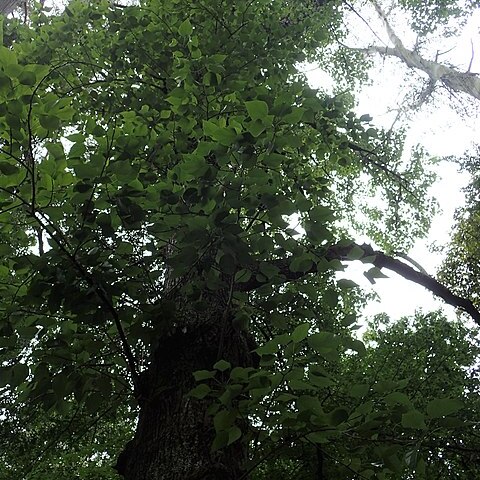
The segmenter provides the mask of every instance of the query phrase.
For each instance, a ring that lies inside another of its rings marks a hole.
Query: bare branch
[[[369,23],[349,2],[345,2],[346,5],[348,9],[352,11],[355,15],[361,19],[361,20],[373,34],[379,40],[383,43],[385,43],[383,41],[378,35],[372,28]]]
[[[388,21],[387,15],[383,10],[376,0],[370,0],[379,16],[383,22],[388,35],[394,47],[377,46],[373,45],[366,48],[354,48],[352,49],[367,54],[378,54],[386,56],[394,56],[398,58],[410,68],[421,70],[428,76],[433,85],[437,82],[441,83],[449,90],[455,92],[464,92],[480,101],[480,79],[476,74],[469,72],[473,61],[473,44],[472,47],[472,55],[469,67],[466,72],[461,72],[454,68],[437,62],[438,56],[447,52],[437,53],[435,61],[428,60],[419,55],[415,50],[407,49]]]
[[[395,56],[405,63],[408,67],[423,71],[430,79],[433,83],[440,82],[447,88],[455,92],[464,92],[480,101],[480,79],[477,75],[470,72],[461,72],[453,68],[440,63],[425,59],[415,52],[402,46],[391,47],[375,46],[370,46],[366,48],[355,48],[353,49],[368,54],[378,54],[388,56]]]
[[[474,41],[470,40],[471,46],[471,56],[468,68],[467,69],[466,73],[470,73],[472,64],[474,59],[474,54],[475,54],[473,42]]]
[[[396,34],[387,19],[387,15],[376,1],[377,0],[371,0],[371,2],[374,6],[377,13],[383,22],[388,35],[390,40],[396,48],[404,48],[403,44],[399,37]]]

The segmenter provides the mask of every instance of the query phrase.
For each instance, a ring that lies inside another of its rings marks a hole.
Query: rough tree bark
[[[177,330],[172,335],[164,337],[155,350],[148,370],[142,374],[142,390],[139,402],[140,412],[135,437],[120,456],[116,467],[126,480],[203,480],[245,479],[244,464],[246,453],[244,445],[238,441],[219,452],[212,452],[211,447],[215,434],[211,419],[206,412],[212,399],[201,400],[189,398],[187,394],[196,384],[192,373],[198,370],[212,369],[212,365],[221,357],[236,366],[254,366],[255,360],[252,350],[256,347],[247,334],[232,327],[229,312],[229,298],[223,291],[205,295],[208,299],[205,310],[200,312],[191,311],[187,304],[179,304],[176,315]]]
[[[11,13],[19,6],[25,4],[25,0],[1,0],[0,3],[0,14],[7,15]]]

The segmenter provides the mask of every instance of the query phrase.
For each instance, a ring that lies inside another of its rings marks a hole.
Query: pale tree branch
[[[399,37],[394,31],[387,19],[387,15],[376,1],[377,0],[371,0],[371,4],[372,3],[378,15],[383,22],[389,38],[395,47],[400,48],[404,48],[403,44]]]
[[[470,41],[471,45],[471,56],[468,68],[467,69],[466,73],[470,73],[472,65],[474,58],[475,51],[474,48],[473,42],[472,40]]]
[[[393,47],[373,45],[366,48],[361,48],[349,47],[353,50],[361,52],[369,55],[378,54],[385,56],[392,56],[398,58],[410,68],[419,70],[425,73],[429,78],[431,84],[433,85],[438,82],[451,91],[457,92],[461,92],[480,100],[480,79],[477,74],[470,72],[470,67],[466,72],[462,72],[456,69],[438,62],[426,59],[413,50],[407,49],[390,24],[386,14],[376,0],[370,0],[378,15],[381,19]]]
[[[429,76],[430,81],[435,82],[439,81],[446,87],[457,92],[463,92],[480,100],[480,79],[477,75],[470,72],[461,72],[455,69],[431,60],[427,60],[416,53],[403,47],[400,48],[396,47],[370,46],[366,48],[352,48],[355,50],[368,54],[379,54],[385,56],[395,56],[404,62],[408,67],[420,70]]]

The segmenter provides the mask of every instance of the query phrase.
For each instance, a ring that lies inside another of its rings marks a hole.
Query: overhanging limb
[[[347,245],[341,244],[334,244],[327,248],[323,255],[318,256],[329,261],[336,260],[344,261],[363,260],[368,258],[368,262],[380,269],[384,268],[394,272],[406,279],[424,287],[436,296],[441,298],[448,304],[460,309],[469,314],[476,324],[480,325],[480,313],[470,300],[456,295],[448,288],[426,273],[417,270],[398,259],[377,250],[367,244],[359,245],[353,242]],[[313,264],[306,272],[291,271],[289,266],[294,257],[285,258],[272,260],[268,262],[279,270],[279,276],[284,283],[290,282],[318,272],[317,264]],[[267,283],[268,280],[262,281],[260,276],[256,275],[257,271],[253,271],[253,275],[249,281],[236,284],[236,290],[245,291],[252,291]],[[352,253],[355,249],[356,255],[352,259]]]

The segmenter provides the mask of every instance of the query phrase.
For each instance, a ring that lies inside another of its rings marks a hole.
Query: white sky
[[[466,111],[462,117],[450,109],[447,93],[433,105],[426,106],[419,112],[412,115],[407,141],[411,144],[421,143],[432,156],[443,157],[450,155],[462,155],[480,136],[480,125],[478,115],[480,104],[475,105],[475,100],[466,98]],[[442,256],[429,250],[431,244],[445,245],[449,242],[455,209],[464,204],[462,188],[468,184],[468,174],[458,172],[458,167],[452,163],[441,162],[436,170],[441,179],[432,187],[431,193],[439,201],[440,211],[433,220],[431,229],[427,238],[416,242],[408,255],[423,266],[433,276],[442,261]],[[364,317],[385,311],[393,318],[413,314],[419,308],[428,311],[441,308],[449,315],[455,315],[455,310],[420,286],[406,280],[394,273],[385,271],[389,278],[377,280],[373,288],[363,275],[369,267],[355,261],[347,270],[346,275],[369,291],[374,290],[380,297],[380,302],[370,302],[364,312]],[[370,73],[371,85],[364,87],[358,97],[357,114],[371,114],[375,125],[389,128],[397,115],[398,108],[410,87],[409,78],[418,81],[419,77],[413,76],[400,62],[390,58],[384,59],[378,57]],[[439,57],[442,61],[447,60],[464,72],[470,63],[472,44],[478,47],[477,55],[473,60],[471,71],[480,73],[480,12],[476,13],[458,38],[450,38],[447,42],[437,38],[428,58],[434,60],[437,49],[445,50],[454,47],[448,55]],[[345,43],[352,46],[365,47],[371,44],[383,45],[362,22],[351,18],[357,23],[354,29],[356,37],[352,36]],[[311,66],[304,68],[312,86],[326,86],[326,79],[324,74]],[[401,38],[407,48],[411,48],[415,37],[408,31],[404,21],[395,23],[396,32]],[[362,15],[388,46],[388,41],[374,13],[361,11]],[[360,38],[364,44],[358,44]]]

